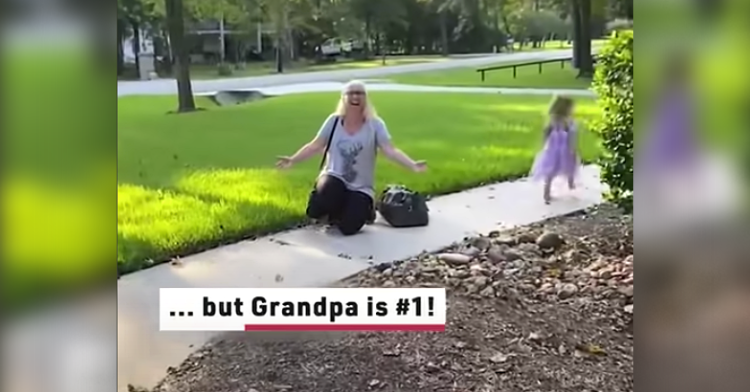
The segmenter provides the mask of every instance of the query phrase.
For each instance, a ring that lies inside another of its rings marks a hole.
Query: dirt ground
[[[152,392],[350,392],[354,391],[425,392],[556,392],[633,391],[633,242],[632,219],[607,206],[601,207],[508,232],[492,232],[483,237],[465,239],[436,254],[427,254],[397,263],[376,266],[339,284],[352,287],[446,287],[448,291],[448,323],[444,333],[384,333],[282,334],[239,333],[226,335],[198,351],[177,368],[172,369]]]

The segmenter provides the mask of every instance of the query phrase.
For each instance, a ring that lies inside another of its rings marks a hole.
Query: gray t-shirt
[[[342,180],[350,190],[362,192],[374,198],[374,174],[378,147],[391,139],[384,122],[378,118],[367,119],[359,131],[352,135],[348,134],[344,128],[341,120],[339,119],[321,175],[326,174],[336,177]],[[327,142],[331,134],[333,127],[338,116],[332,115],[323,123],[317,135]]]

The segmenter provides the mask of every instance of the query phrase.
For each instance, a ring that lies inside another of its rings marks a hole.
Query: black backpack
[[[381,194],[377,204],[377,209],[381,216],[393,227],[410,227],[427,226],[429,222],[428,208],[425,197],[401,185],[389,185]]]

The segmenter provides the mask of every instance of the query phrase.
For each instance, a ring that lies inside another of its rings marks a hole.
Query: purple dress
[[[686,91],[676,88],[665,95],[659,106],[644,147],[644,153],[638,166],[645,166],[646,172],[653,172],[665,169],[669,170],[682,168],[694,159],[696,151],[696,144],[690,100]]]
[[[573,123],[551,125],[550,126],[543,149],[537,154],[532,169],[531,174],[534,179],[546,180],[561,176],[568,178],[576,178],[580,164],[579,158],[576,149],[576,130]]]

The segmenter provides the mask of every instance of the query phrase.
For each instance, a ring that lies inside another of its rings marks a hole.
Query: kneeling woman
[[[325,164],[309,201],[306,214],[311,218],[319,220],[326,219],[345,235],[351,235],[359,232],[366,223],[374,219],[374,173],[378,148],[388,158],[416,172],[422,172],[427,169],[425,161],[414,161],[394,146],[384,122],[377,116],[373,107],[368,101],[363,82],[351,81],[344,88],[336,112],[328,117],[313,140],[302,147],[291,157],[282,156],[278,158],[277,167],[288,168],[326,150],[329,145]]]

